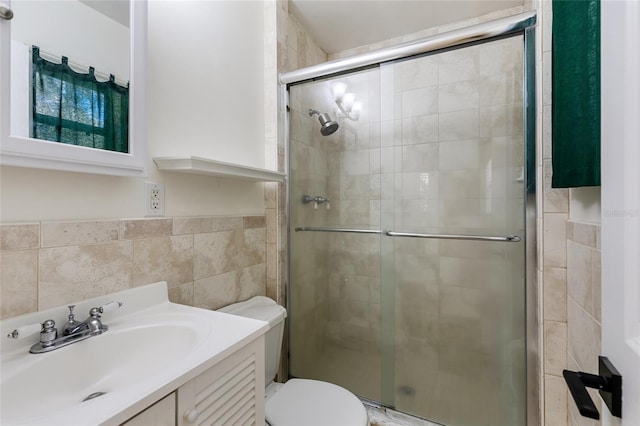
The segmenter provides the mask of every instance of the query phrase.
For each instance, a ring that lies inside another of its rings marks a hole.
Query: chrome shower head
[[[321,113],[318,111],[309,108],[309,116],[318,115],[318,118],[321,125],[321,129],[320,131],[323,136],[327,136],[333,134],[339,127],[338,123],[332,120],[328,113]]]

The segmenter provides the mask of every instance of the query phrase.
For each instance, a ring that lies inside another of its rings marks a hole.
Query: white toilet
[[[329,383],[320,381],[303,379],[291,379],[283,385],[266,401],[265,414],[267,422],[272,426],[365,426],[369,424],[367,414],[363,404],[354,394],[339,386]],[[269,322],[270,329],[265,336],[265,382],[267,387],[273,382],[278,369],[286,315],[286,310],[269,298],[261,296],[256,296],[246,301],[230,305],[218,311]]]

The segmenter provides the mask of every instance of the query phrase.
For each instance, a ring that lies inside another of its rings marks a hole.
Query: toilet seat
[[[354,394],[343,388],[333,384],[321,381],[302,379],[290,379],[266,402],[265,413],[267,422],[272,426],[368,426],[368,417],[366,411],[362,403]]]

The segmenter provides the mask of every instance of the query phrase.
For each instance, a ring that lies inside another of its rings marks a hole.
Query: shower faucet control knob
[[[307,204],[313,202],[314,204],[314,210],[317,210],[319,205],[325,203],[327,203],[327,210],[331,209],[330,208],[329,199],[321,196],[315,196],[303,195],[302,200],[301,198],[302,203],[306,205]]]

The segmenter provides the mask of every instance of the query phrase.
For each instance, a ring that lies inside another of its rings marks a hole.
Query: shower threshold
[[[369,418],[370,426],[442,426],[442,425],[390,409],[380,405],[379,403],[364,398],[360,398],[365,406]]]

